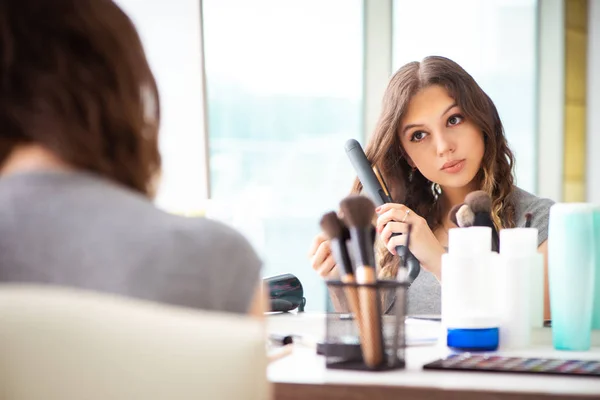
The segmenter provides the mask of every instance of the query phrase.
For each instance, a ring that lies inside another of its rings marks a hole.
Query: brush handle
[[[499,252],[499,237],[498,233],[494,227],[492,230],[492,251]]]
[[[340,274],[342,277],[347,274],[353,275],[354,273],[352,264],[345,241],[342,239],[336,238],[332,238],[330,242],[332,254],[338,266]]]
[[[350,250],[354,256],[355,265],[375,265],[375,257],[373,249],[374,237],[374,229],[372,226],[362,227],[352,226],[349,228],[351,236]]]
[[[474,214],[475,215],[473,226],[481,226],[490,227],[492,232],[492,251],[499,252],[499,238],[498,233],[495,226],[489,213],[483,212],[479,212]]]
[[[363,354],[367,351],[366,346],[368,334],[362,320],[361,313],[360,304],[357,286],[355,286],[356,282],[354,275],[348,274],[341,278],[341,281],[348,285],[344,287],[344,292],[350,311],[354,316],[354,320],[357,324],[360,340],[360,344]]]
[[[381,364],[383,360],[383,341],[382,334],[381,317],[378,304],[377,291],[375,287],[359,287],[360,315],[364,332],[363,340],[364,338],[363,355],[365,363],[368,367],[373,368]],[[356,279],[359,284],[376,284],[375,268],[368,266],[357,266]]]
[[[346,275],[341,278],[342,282],[349,285],[344,287],[344,292],[347,298],[350,311],[354,316],[355,320],[359,321],[359,329],[361,317],[360,310],[360,305],[357,288],[355,285],[356,281],[353,275]]]

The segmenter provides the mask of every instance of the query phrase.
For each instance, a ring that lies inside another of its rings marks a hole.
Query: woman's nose
[[[448,153],[454,152],[456,146],[453,140],[449,134],[444,132],[441,132],[435,135],[436,139],[436,151],[439,156],[443,156]]]

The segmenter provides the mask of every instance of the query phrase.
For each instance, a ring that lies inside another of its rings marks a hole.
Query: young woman
[[[513,155],[509,148],[497,110],[492,101],[469,74],[456,63],[444,57],[427,57],[423,61],[406,64],[391,78],[383,99],[383,109],[377,126],[366,148],[366,156],[381,172],[395,202],[378,207],[376,225],[384,252],[379,255],[380,268],[395,271],[399,262],[394,247],[405,243],[405,235],[390,237],[394,233],[407,231],[408,224],[412,225],[410,250],[421,263],[422,271],[410,288],[408,298],[409,314],[440,314],[441,257],[448,247],[448,230],[454,226],[447,216],[452,207],[463,202],[466,195],[474,190],[483,190],[490,194],[492,201],[492,216],[497,229],[524,226],[526,213],[533,213],[532,227],[538,228],[538,250],[546,256],[549,212],[552,201],[539,198],[515,186],[513,175]],[[312,267],[321,277],[328,278],[337,274],[328,242],[323,234],[318,234],[310,251]],[[354,192],[360,191],[361,185],[356,181]],[[549,312],[546,298],[546,317]]]
[[[139,37],[130,19],[110,0],[7,0],[0,3],[0,282],[19,282],[61,285],[108,292],[185,306],[239,313],[263,314],[259,288],[261,262],[246,240],[235,231],[209,220],[178,217],[159,211],[151,200],[161,165],[158,148],[159,94]]]

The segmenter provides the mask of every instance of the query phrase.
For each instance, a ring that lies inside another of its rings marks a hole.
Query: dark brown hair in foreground
[[[138,34],[130,19],[110,0],[0,0],[0,165],[17,145],[35,143],[43,146],[77,168],[97,173],[151,197],[161,164],[158,148],[158,135],[160,108],[157,86],[149,66]]]

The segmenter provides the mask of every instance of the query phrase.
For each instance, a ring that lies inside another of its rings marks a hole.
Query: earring
[[[414,173],[416,170],[416,168],[412,168],[409,172],[408,178],[409,182],[412,182],[414,177]]]

